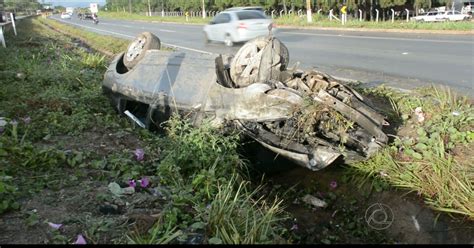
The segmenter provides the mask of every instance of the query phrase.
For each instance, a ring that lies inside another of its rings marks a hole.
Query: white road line
[[[134,38],[136,37],[132,36],[115,32],[104,30],[79,24],[76,23],[63,21],[58,19],[52,18],[58,21],[70,24],[81,27],[88,29],[90,29],[103,32],[109,33],[122,36],[129,38]]]
[[[407,41],[427,42],[446,43],[451,43],[470,44],[474,44],[474,42],[467,41],[447,40],[443,40],[421,39],[404,38],[386,37],[364,36],[343,35],[337,34],[316,34],[312,33],[294,32],[282,31],[284,32],[279,32],[279,34],[292,34],[303,35],[314,36],[335,37],[342,37],[360,39],[390,40]]]
[[[130,28],[134,28],[133,26],[125,25],[110,23],[101,23],[101,25],[103,25],[116,26]]]
[[[175,32],[177,31],[163,29],[158,29],[162,32],[176,33]]]
[[[129,38],[135,38],[135,36],[132,36],[115,32],[96,28],[83,25],[70,22],[63,21],[55,18],[51,18],[58,21],[74,25],[79,26],[84,28],[113,34],[123,36]],[[207,54],[209,54],[211,55],[215,53],[213,53],[206,51],[196,49],[167,43],[162,42],[164,45],[182,49],[191,51]]]
[[[201,50],[191,48],[182,46],[174,45],[175,44],[166,43],[162,42],[162,44],[169,46],[178,48],[192,51],[202,53],[211,55],[215,53],[213,53]]]

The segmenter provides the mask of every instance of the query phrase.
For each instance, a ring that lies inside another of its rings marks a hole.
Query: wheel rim
[[[239,51],[234,58],[235,60],[231,69],[232,71],[232,75],[238,75],[242,78],[246,78],[248,82],[238,82],[245,85],[253,82],[257,78],[261,59],[263,52],[264,47],[268,44],[268,41],[264,39],[259,39],[252,42],[246,43]]]
[[[130,45],[130,47],[127,52],[126,57],[127,61],[132,61],[136,58],[141,54],[146,43],[146,37],[141,37],[137,39]]]

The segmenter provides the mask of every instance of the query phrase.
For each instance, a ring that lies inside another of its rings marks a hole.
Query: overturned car
[[[103,90],[109,97],[119,113],[127,114],[143,127],[153,128],[169,118],[173,112],[188,116],[197,125],[210,118],[215,126],[231,125],[272,151],[312,170],[319,170],[326,167],[340,157],[347,162],[358,161],[369,157],[387,143],[388,139],[382,128],[387,123],[384,117],[369,106],[363,96],[343,82],[316,70],[304,71],[288,68],[289,56],[288,49],[278,39],[271,36],[258,38],[248,42],[233,56],[190,53],[160,50],[161,46],[160,40],[151,33],[145,32],[132,41],[125,52],[117,55],[104,75]]]

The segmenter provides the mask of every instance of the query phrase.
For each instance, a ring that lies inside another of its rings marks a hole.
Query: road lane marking
[[[159,29],[159,31],[164,32],[175,33],[176,31],[164,29]]]
[[[450,43],[469,44],[473,44],[474,42],[467,41],[447,40],[440,40],[424,39],[402,38],[390,37],[386,37],[364,36],[343,35],[339,34],[320,34],[310,33],[298,32],[294,32],[282,31],[284,32],[279,32],[279,34],[292,34],[303,35],[314,36],[335,37],[342,37],[360,39],[390,40],[407,41],[427,42],[446,43]]]
[[[82,27],[86,29],[90,29],[98,31],[103,32],[109,33],[122,36],[129,38],[135,38],[135,36],[132,36],[115,32],[96,28],[83,25],[71,22],[69,22],[63,21],[55,18],[51,18],[58,21],[74,25]],[[160,42],[163,44],[167,46],[169,46],[186,50],[202,53],[211,55],[213,54],[215,54],[210,52],[192,48],[176,45],[175,44]]]
[[[101,25],[117,26],[121,27],[130,28],[134,28],[133,26],[118,24],[110,23],[106,23],[102,22]]]

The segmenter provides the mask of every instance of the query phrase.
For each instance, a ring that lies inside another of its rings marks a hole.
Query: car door
[[[227,13],[221,13],[216,16],[213,19],[209,24],[209,38],[212,40],[219,41],[223,41],[226,27],[230,21],[230,15]]]

